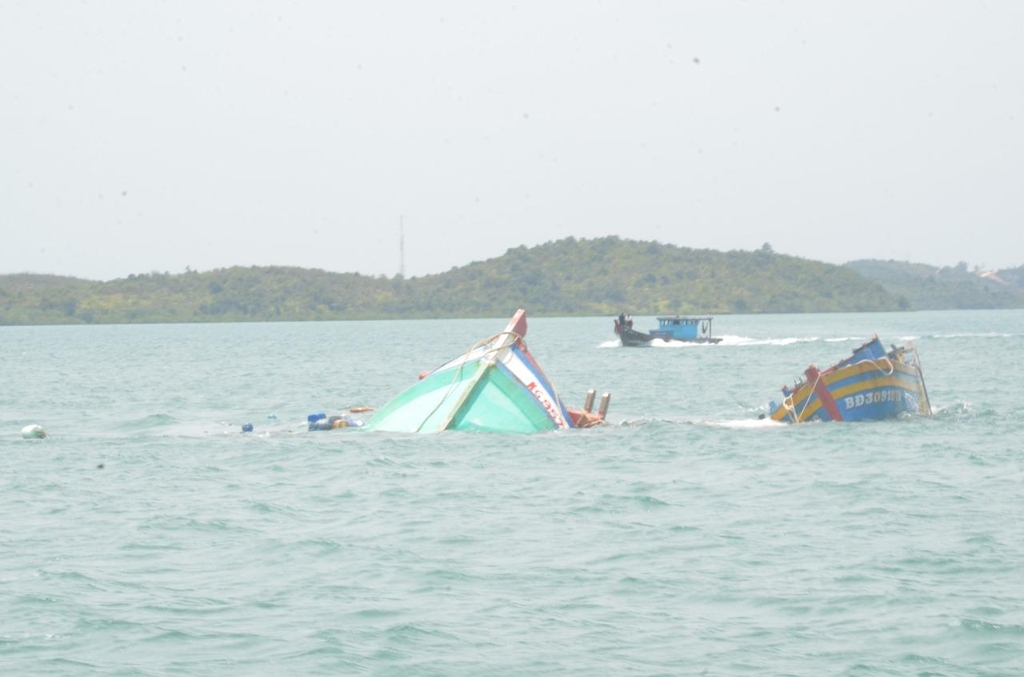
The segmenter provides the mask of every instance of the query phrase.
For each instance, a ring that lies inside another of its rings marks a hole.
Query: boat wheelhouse
[[[708,316],[692,317],[682,317],[677,315],[672,317],[657,317],[658,328],[649,332],[652,337],[668,340],[709,343],[719,343],[722,339],[711,336],[712,317]]]

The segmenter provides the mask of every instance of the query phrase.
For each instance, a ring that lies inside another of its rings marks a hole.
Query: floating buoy
[[[24,427],[21,431],[22,437],[26,439],[42,439],[48,437],[48,434],[42,426],[37,424],[32,424]]]

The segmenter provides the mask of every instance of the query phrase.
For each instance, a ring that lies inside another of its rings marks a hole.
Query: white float
[[[37,424],[32,424],[24,427],[21,431],[22,437],[26,439],[40,439],[48,437],[48,434],[42,426]]]

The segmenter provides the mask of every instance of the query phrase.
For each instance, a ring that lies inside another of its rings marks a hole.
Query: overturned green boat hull
[[[573,419],[560,400],[554,388],[530,354],[523,340],[526,330],[525,311],[519,310],[502,333],[475,345],[463,355],[434,370],[386,404],[366,423],[365,430],[420,433],[450,430],[525,433],[574,427]]]

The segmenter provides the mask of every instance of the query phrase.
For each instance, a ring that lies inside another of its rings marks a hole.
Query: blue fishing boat
[[[590,427],[604,422],[610,395],[604,393],[598,411],[592,411],[595,391],[588,391],[582,409],[571,409],[564,405],[552,383],[541,369],[526,346],[525,338],[527,327],[525,310],[520,309],[502,332],[474,344],[465,353],[422,375],[419,381],[385,404],[363,427],[367,431],[426,433],[450,430],[523,433],[540,431]]]
[[[888,419],[909,415],[926,415],[931,413],[931,407],[920,366],[919,355],[912,345],[898,347],[894,345],[888,352],[876,335],[872,339],[855,349],[849,357],[822,371],[811,364],[804,372],[805,379],[796,383],[793,387],[783,386],[782,391],[784,398],[781,404],[770,402],[770,418],[780,422],[796,423],[814,420],[827,421],[862,421]]]
[[[674,341],[693,343],[709,343],[716,344],[722,341],[721,337],[711,337],[712,318],[708,316],[688,317],[678,316],[657,317],[658,327],[647,332],[642,332],[632,328],[632,319],[623,313],[615,321],[615,332],[623,346],[649,346],[654,339],[659,339],[667,342]]]

